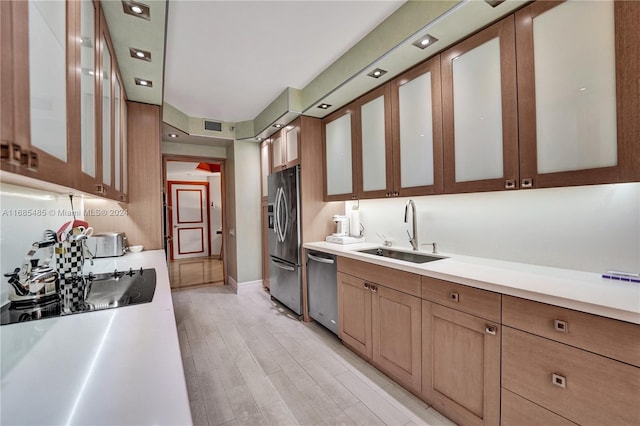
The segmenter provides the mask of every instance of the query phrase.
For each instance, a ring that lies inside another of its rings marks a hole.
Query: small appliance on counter
[[[336,237],[349,236],[349,218],[345,215],[333,215],[333,221],[336,225],[335,231],[332,235]]]
[[[352,221],[350,217],[345,215],[333,215],[333,221],[336,225],[336,229],[333,234],[324,238],[327,242],[339,244],[349,244],[366,242],[363,235],[362,237],[360,232],[358,232],[358,236],[354,235],[350,235],[350,222]],[[353,222],[354,228],[360,229],[359,216],[358,217],[357,223]]]
[[[87,247],[90,253],[96,258],[114,257],[123,256],[126,252],[128,245],[127,238],[124,232],[112,232],[110,233],[106,233],[94,234],[87,239]]]

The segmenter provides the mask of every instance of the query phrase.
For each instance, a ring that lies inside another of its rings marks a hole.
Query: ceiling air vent
[[[205,120],[204,123],[204,128],[205,130],[222,132],[222,123],[220,122],[209,121]]]

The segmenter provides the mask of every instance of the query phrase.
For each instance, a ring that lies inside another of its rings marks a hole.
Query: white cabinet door
[[[442,192],[442,118],[440,56],[436,57],[411,70],[392,82],[394,124],[395,124],[393,141],[394,163],[394,196],[424,195]]]
[[[358,101],[358,105],[360,121],[359,126],[358,154],[361,186],[358,191],[358,198],[371,198],[388,197],[392,195],[393,180],[392,167],[391,114],[390,91],[390,85],[387,84],[367,94]]]
[[[516,78],[515,69],[515,33],[513,16],[510,16],[456,45],[442,54],[443,108],[445,157],[445,192],[463,192],[505,189],[515,187],[518,176],[518,144]]]
[[[344,109],[336,112],[328,117],[323,121],[324,129],[325,169],[325,187],[327,200],[342,200],[355,198],[354,172],[352,163],[353,153],[354,128],[353,121],[354,121],[353,112],[348,109]]]

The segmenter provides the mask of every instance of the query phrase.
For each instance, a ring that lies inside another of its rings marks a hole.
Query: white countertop
[[[1,363],[0,425],[30,424],[135,425],[160,424],[185,425],[192,423],[175,321],[164,251],[157,250],[126,255],[122,257],[96,260],[92,272],[102,272],[132,268],[155,268],[157,277],[155,293],[151,303],[8,325],[0,327]]]
[[[600,274],[511,262],[444,253],[439,253],[438,256],[448,256],[446,259],[419,264],[356,252],[360,250],[380,247],[380,244],[364,243],[344,245],[323,242],[305,243],[304,248],[311,249],[398,269],[417,274],[431,277],[514,296],[564,307],[633,323],[640,324],[640,283],[624,282],[601,278]],[[394,250],[411,251],[393,247]],[[431,255],[429,250],[420,252]]]

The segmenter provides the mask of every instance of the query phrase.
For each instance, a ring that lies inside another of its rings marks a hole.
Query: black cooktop
[[[57,317],[152,302],[155,293],[156,281],[156,269],[145,269],[141,268],[137,270],[130,269],[126,271],[116,271],[109,273],[91,274],[80,277],[86,286],[86,296],[83,301],[71,303],[64,300],[62,296],[38,304],[20,303],[11,302],[3,306],[0,311],[0,325]]]

